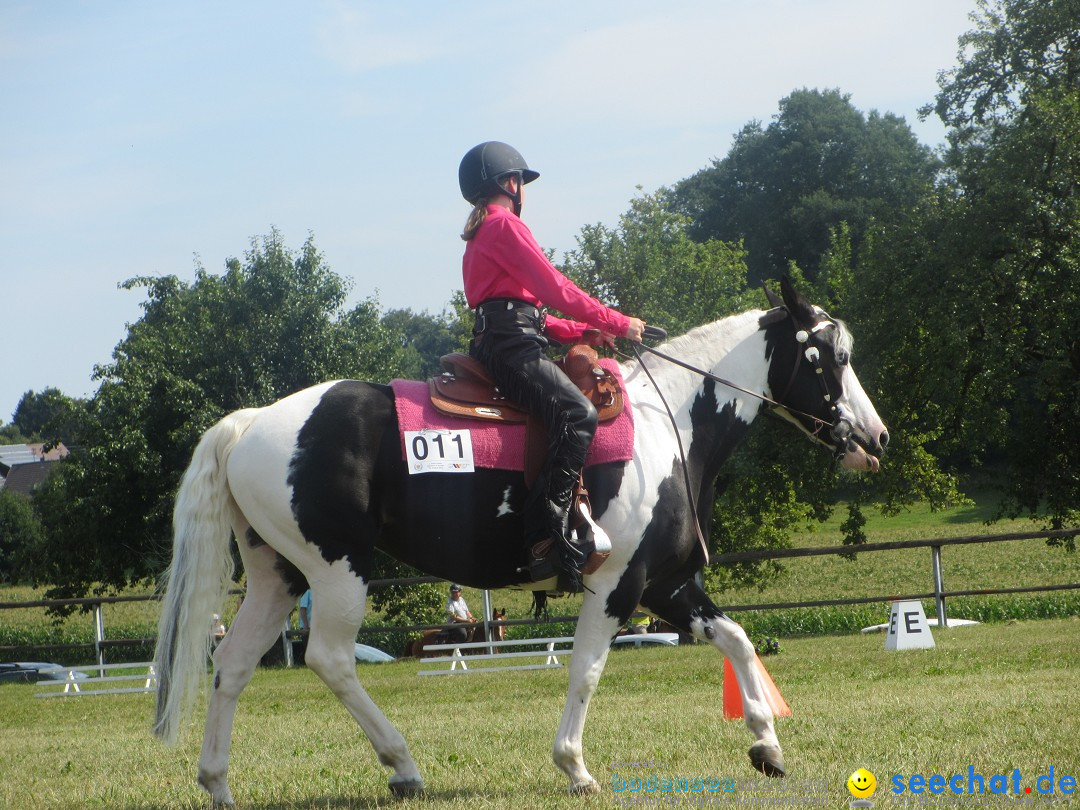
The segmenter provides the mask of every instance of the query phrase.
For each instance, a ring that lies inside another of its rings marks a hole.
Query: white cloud
[[[940,19],[966,16],[968,4],[915,0],[899,5],[850,0],[799,1],[763,0],[753,3],[708,3],[668,6],[661,12],[569,36],[557,50],[540,43],[513,83],[529,90],[509,97],[515,111],[538,110],[575,124],[658,126],[716,126],[772,116],[778,100],[799,87],[840,88],[862,109],[885,109],[894,98],[911,108],[889,110],[913,118],[914,109],[933,95],[936,70],[947,67],[955,49],[956,24],[938,25]],[[942,53],[937,68],[927,69],[927,52]]]
[[[348,72],[362,72],[380,68],[427,62],[449,53],[451,49],[446,38],[441,36],[438,27],[412,25],[403,30],[390,30],[385,19],[377,19],[372,10],[378,6],[359,7],[338,1],[327,4],[323,18],[317,26],[317,42],[323,56]]]

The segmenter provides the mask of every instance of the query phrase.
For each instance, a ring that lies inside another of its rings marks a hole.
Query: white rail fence
[[[153,692],[157,686],[157,676],[152,662],[114,664],[71,667],[38,668],[39,674],[48,674],[49,678],[37,681],[38,687],[50,689],[49,691],[35,693],[36,698],[69,697],[78,697],[97,695]],[[142,682],[142,687],[116,687],[112,684]],[[113,672],[123,671],[127,674],[103,674],[107,671]],[[96,676],[87,675],[91,672],[99,672]],[[130,672],[133,670],[145,670],[142,672]]]
[[[424,646],[425,651],[449,652],[449,655],[419,658],[422,667],[418,672],[419,676],[454,675],[515,670],[535,670],[559,668],[563,666],[558,657],[569,657],[573,652],[572,648],[558,645],[573,645],[574,637],[556,637],[502,641],[440,644]],[[544,658],[544,663],[513,663],[525,660],[536,660]],[[522,647],[540,647],[533,650],[502,651]],[[476,666],[498,661],[497,666]],[[438,667],[434,669],[424,669],[425,665]],[[498,650],[498,652],[479,652],[483,650]]]

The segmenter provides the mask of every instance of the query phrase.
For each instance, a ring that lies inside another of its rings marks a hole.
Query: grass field
[[[386,788],[387,774],[346,712],[308,669],[260,669],[241,700],[234,737],[231,784],[241,808],[516,808],[593,808],[617,806],[632,793],[614,791],[615,778],[736,779],[727,803],[802,798],[801,806],[846,807],[851,798],[843,785],[851,771],[864,766],[877,776],[876,808],[904,807],[890,792],[892,776],[967,774],[969,766],[986,778],[1019,770],[1022,790],[1044,774],[1080,776],[1080,723],[1077,719],[1076,685],[1080,674],[1080,618],[976,626],[935,632],[936,649],[886,653],[881,635],[851,635],[785,640],[783,653],[765,660],[795,716],[777,722],[791,778],[782,783],[753,775],[746,754],[751,739],[742,723],[721,720],[721,657],[706,646],[614,651],[591,709],[585,735],[586,758],[603,791],[587,798],[565,796],[565,780],[550,762],[550,749],[566,690],[566,670],[418,679],[416,662],[360,666],[361,681],[410,743],[428,788],[424,796],[395,802]],[[203,718],[199,709],[178,749],[165,749],[147,734],[153,697],[142,695],[36,700],[34,685],[0,686],[0,806],[14,808],[187,808],[207,806],[194,778]],[[918,806],[976,806],[975,797],[945,795]],[[618,763],[657,763],[647,769]]]

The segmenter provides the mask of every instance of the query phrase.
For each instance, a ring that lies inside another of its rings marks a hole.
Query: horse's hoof
[[[786,771],[780,749],[776,746],[764,743],[753,745],[749,750],[749,755],[754,768],[769,777],[781,778],[786,776]]]
[[[213,778],[200,774],[197,779],[200,786],[211,795],[212,803],[212,807],[217,808],[231,808],[235,807],[235,803],[224,778]]]
[[[389,790],[397,797],[404,798],[415,796],[423,793],[423,782],[420,780],[405,780],[397,782],[389,781]]]
[[[588,780],[572,784],[568,789],[569,795],[590,795],[600,793],[600,785],[595,779],[591,778]]]

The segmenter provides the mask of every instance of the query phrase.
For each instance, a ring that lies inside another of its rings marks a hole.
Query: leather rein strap
[[[639,349],[639,345],[661,357],[668,357],[645,345],[633,342],[632,347],[641,367],[645,372],[657,393],[667,413],[675,434],[679,449],[687,495],[693,520],[693,524],[704,558],[703,566],[709,563],[709,553],[706,539],[701,527],[685,452],[679,431],[676,425],[675,418],[662,392],[642,358]],[[687,365],[670,358],[678,365]]]
[[[687,495],[692,515],[694,528],[704,557],[704,565],[709,563],[709,554],[707,542],[700,524],[697,506],[681,436],[676,425],[675,417],[662,392],[642,358],[639,347],[664,360],[724,386],[756,398],[775,408],[784,408],[793,414],[801,415],[818,423],[814,436],[825,426],[834,427],[834,423],[786,406],[760,393],[755,392],[712,373],[692,365],[642,343],[635,342],[631,345],[640,365],[656,391],[666,411],[675,433],[679,449]],[[790,390],[801,362],[801,352],[797,346],[796,359],[787,389]],[[826,388],[826,400],[828,393]]]
[[[783,404],[760,393],[748,389],[719,376],[680,360],[672,356],[644,344],[633,343],[633,347],[640,363],[642,359],[638,347],[669,362],[722,385],[754,397],[775,408],[782,408],[795,415],[803,416],[817,423],[822,427],[834,427],[834,423]],[[793,368],[792,378],[786,388],[790,390],[801,361],[797,350],[796,361]],[[643,362],[642,366],[650,380],[656,385]]]

